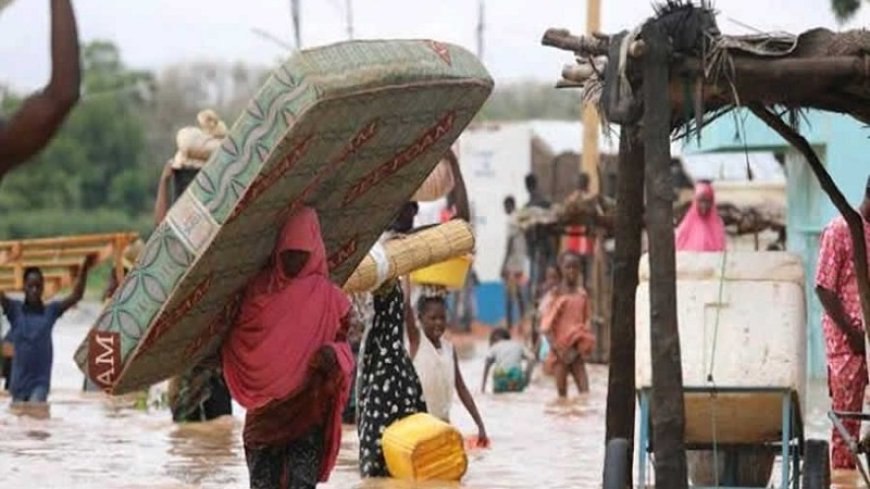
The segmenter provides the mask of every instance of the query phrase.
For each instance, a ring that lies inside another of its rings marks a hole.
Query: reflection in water
[[[50,418],[44,419],[16,415],[9,408],[8,397],[0,396],[0,483],[3,487],[200,488],[247,488],[248,481],[241,438],[243,411],[236,405],[235,416],[208,423],[179,426],[172,423],[169,411],[144,412],[133,409],[132,399],[111,399],[101,394],[81,394],[82,376],[70,358],[93,318],[78,313],[69,320],[61,320],[54,333],[56,350]],[[492,449],[469,452],[469,471],[461,485],[440,483],[416,484],[392,480],[361,481],[357,474],[357,439],[355,429],[346,426],[337,467],[325,489],[404,489],[419,488],[524,489],[532,487],[565,488],[599,488],[603,451],[606,381],[606,368],[590,367],[591,393],[560,402],[550,379],[537,379],[524,394],[475,395],[492,441]],[[481,379],[483,346],[463,352],[462,368],[469,385],[478,386]],[[457,426],[466,434],[476,433],[472,420],[457,402],[453,412]],[[809,419],[822,419],[821,410],[813,410]],[[815,430],[828,428],[820,424]]]

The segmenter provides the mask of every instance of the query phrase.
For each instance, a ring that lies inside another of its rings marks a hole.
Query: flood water
[[[82,377],[71,356],[98,312],[96,305],[83,305],[60,320],[55,331],[55,359],[49,419],[17,415],[9,409],[9,398],[0,394],[0,487],[131,488],[247,488],[247,475],[241,438],[243,411],[236,405],[235,416],[210,423],[180,426],[172,423],[167,409],[147,411],[135,410],[133,400],[81,393]],[[457,487],[487,489],[544,487],[582,489],[599,488],[602,469],[607,367],[590,366],[591,393],[579,397],[572,391],[570,401],[558,401],[551,379],[538,375],[526,393],[501,395],[479,394],[485,344],[475,344],[461,362],[462,371],[476,399],[492,441],[492,449],[469,453],[469,470],[461,485],[429,484],[414,485],[391,480],[361,481],[357,474],[357,439],[354,427],[346,427],[338,464],[329,483],[318,487],[339,489],[356,488],[388,489]],[[810,407],[803,412],[808,436],[827,437],[826,398],[823,384],[813,384],[809,391]],[[474,424],[457,400],[452,413],[455,424],[466,434],[475,434]]]
[[[168,410],[146,412],[134,409],[131,400],[81,392],[82,376],[71,357],[96,315],[96,306],[84,305],[64,316],[55,329],[55,359],[49,419],[38,419],[10,412],[8,397],[0,397],[0,487],[133,488],[245,488],[248,482],[241,437],[243,412],[237,405],[234,418],[201,425],[174,426]],[[599,488],[603,450],[606,385],[606,367],[590,367],[591,393],[580,398],[573,392],[571,401],[559,402],[550,378],[539,378],[524,394],[479,395],[485,344],[477,344],[472,357],[461,360],[461,368],[477,402],[492,441],[492,449],[469,454],[469,468],[460,488]],[[442,484],[413,486],[395,481],[361,481],[357,473],[357,441],[355,429],[349,426],[345,431],[337,469],[323,488],[359,488],[458,487]],[[472,421],[457,400],[451,415],[463,434],[477,434]]]

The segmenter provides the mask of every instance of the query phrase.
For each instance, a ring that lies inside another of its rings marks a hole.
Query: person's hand
[[[849,330],[850,332],[847,339],[851,350],[856,354],[864,354],[866,350],[866,346],[864,334],[863,329],[856,326],[851,326]]]
[[[481,425],[478,429],[477,446],[479,448],[488,448],[490,445],[490,441],[487,435],[485,428]]]

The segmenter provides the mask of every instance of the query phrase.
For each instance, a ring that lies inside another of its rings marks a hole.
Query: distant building
[[[561,200],[576,187],[580,161],[579,151],[582,140],[582,123],[570,121],[533,121],[476,124],[468,128],[458,142],[459,160],[468,189],[477,241],[477,252],[474,266],[481,283],[478,292],[478,319],[485,323],[496,324],[504,318],[504,290],[500,275],[506,239],[507,220],[503,210],[503,200],[509,195],[514,196],[518,206],[523,207],[528,199],[524,186],[524,177],[531,172],[537,174],[541,190],[552,200]],[[618,138],[609,138],[602,134],[600,141],[601,158],[615,158],[618,148]],[[432,214],[431,206],[423,206],[422,213],[428,216]]]

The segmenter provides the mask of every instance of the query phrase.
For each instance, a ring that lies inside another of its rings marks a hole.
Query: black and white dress
[[[381,435],[390,424],[407,416],[426,411],[420,382],[404,344],[404,307],[402,290],[397,282],[381,288],[374,296],[374,316],[372,326],[364,341],[360,363],[359,390],[359,409],[358,430],[360,442],[359,462],[361,477],[389,477],[381,445]]]

